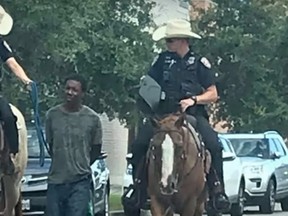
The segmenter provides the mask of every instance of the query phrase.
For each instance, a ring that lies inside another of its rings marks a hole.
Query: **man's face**
[[[183,43],[183,39],[177,38],[167,38],[166,40],[165,38],[166,45],[168,50],[172,52],[177,52],[177,50],[181,47]]]
[[[69,80],[66,82],[65,89],[66,101],[72,103],[76,103],[80,102],[83,96],[83,94],[82,87],[80,82],[75,80]]]

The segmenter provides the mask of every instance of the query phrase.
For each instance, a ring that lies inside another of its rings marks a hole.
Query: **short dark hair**
[[[77,81],[81,84],[81,88],[83,92],[86,92],[87,90],[87,82],[84,77],[79,74],[72,74],[68,76],[67,76],[65,80],[65,84],[66,84],[68,80],[72,80]]]

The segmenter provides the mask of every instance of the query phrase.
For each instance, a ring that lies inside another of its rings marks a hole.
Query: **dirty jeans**
[[[45,216],[84,216],[88,215],[89,210],[88,206],[90,198],[91,177],[90,175],[76,182],[60,184],[48,184],[47,199],[46,209],[45,212]]]

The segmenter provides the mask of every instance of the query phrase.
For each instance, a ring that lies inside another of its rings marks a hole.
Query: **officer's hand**
[[[31,85],[33,81],[31,80],[32,81],[27,81],[25,84],[25,89],[29,91],[32,91],[32,89]]]
[[[182,107],[182,112],[185,112],[186,111],[188,107],[192,106],[196,103],[195,102],[194,100],[189,98],[190,99],[185,99],[180,101],[181,109]]]

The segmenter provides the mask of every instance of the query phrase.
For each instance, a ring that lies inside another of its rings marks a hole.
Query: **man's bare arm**
[[[91,146],[90,157],[90,164],[94,163],[95,159],[96,161],[97,157],[99,157],[101,153],[102,143],[102,138],[103,136],[102,125],[100,120],[97,116],[97,119],[95,121],[95,128],[94,126],[92,137],[93,135],[93,142]]]

